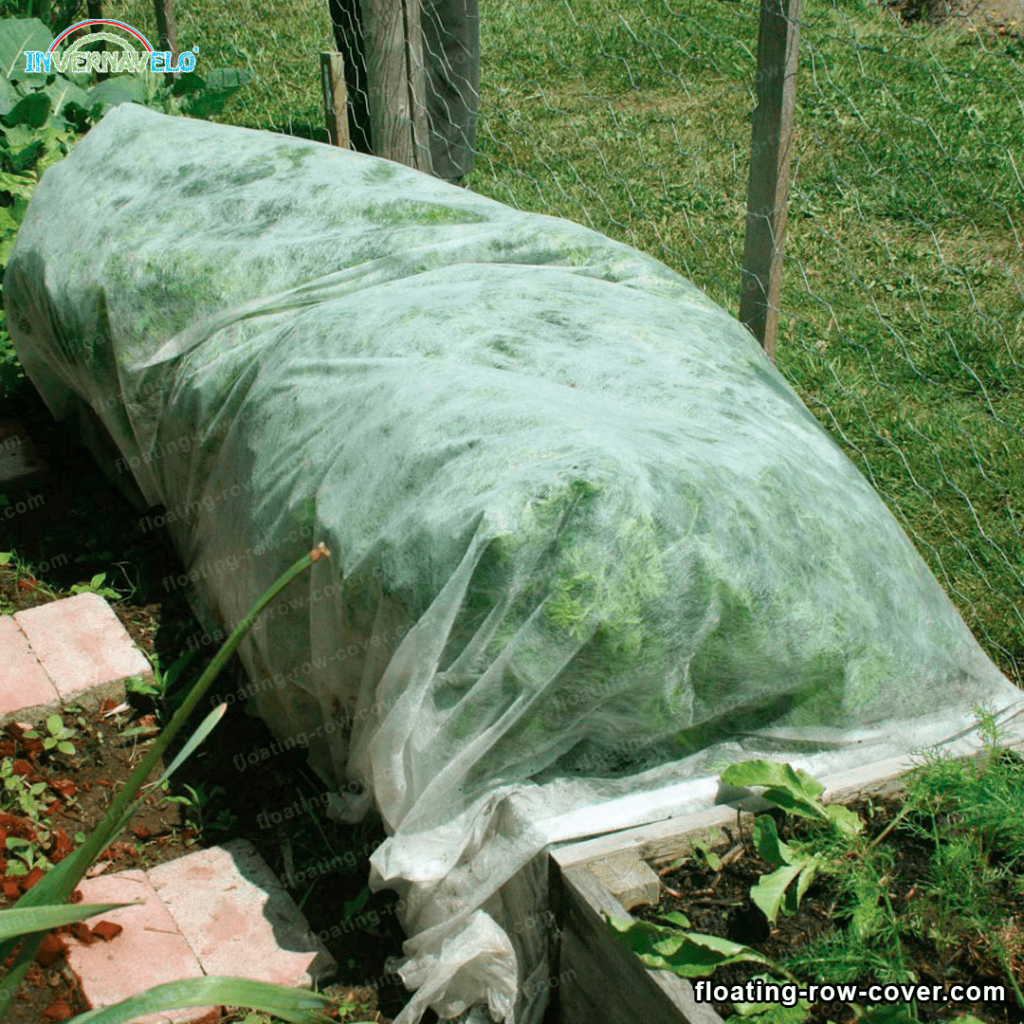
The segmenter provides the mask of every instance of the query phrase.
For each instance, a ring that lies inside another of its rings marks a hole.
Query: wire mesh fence
[[[777,353],[778,368],[886,500],[991,656],[1018,683],[1024,682],[1024,152],[1024,14],[1017,0],[987,0],[970,12],[939,1],[805,0],[800,19],[800,48]],[[428,44],[422,62],[435,65],[434,125],[443,98],[478,107],[460,115],[474,136],[470,188],[512,205],[578,221],[651,254],[691,279],[732,313],[738,311],[757,65],[758,3],[750,0],[480,0],[480,82],[450,62],[438,79],[439,52]],[[199,44],[209,65],[250,66],[258,78],[220,119],[326,140],[316,54],[339,46],[331,18],[344,4],[293,0],[273,12],[239,15],[226,4],[205,3],[176,9],[181,46]],[[131,2],[121,10],[144,21],[148,5]],[[423,17],[439,5],[424,0]]]

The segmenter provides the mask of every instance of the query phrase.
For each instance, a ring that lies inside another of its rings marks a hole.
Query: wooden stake
[[[321,52],[320,57],[321,75],[326,125],[329,136],[330,144],[344,148],[350,148],[350,141],[347,104],[347,92],[344,74],[344,58],[340,52]]]
[[[756,86],[758,102],[753,123],[744,255],[741,278],[740,319],[756,337],[770,359],[774,361],[781,285],[782,258],[786,225],[786,207],[798,59],[798,34],[801,0],[761,0]]]

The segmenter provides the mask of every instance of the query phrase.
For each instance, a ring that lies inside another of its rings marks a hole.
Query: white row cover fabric
[[[9,326],[26,371],[58,418],[85,404],[101,421],[148,502],[162,507],[205,621],[227,631],[302,551],[323,540],[334,554],[297,580],[241,648],[257,709],[280,740],[307,746],[312,765],[338,792],[334,813],[353,818],[375,805],[391,836],[372,857],[373,885],[395,887],[405,899],[406,981],[417,991],[398,1024],[416,1022],[428,1004],[445,1017],[485,1002],[498,1020],[538,1021],[547,995],[540,930],[520,927],[544,897],[539,874],[522,870],[546,843],[692,810],[714,801],[716,771],[751,755],[790,760],[820,774],[911,751],[972,727],[975,704],[1008,709],[1021,696],[986,656],[883,502],[792,391],[745,329],[690,283],[654,259],[573,223],[520,211],[389,162],[293,138],[166,116],[122,104],[41,179],[3,281]]]

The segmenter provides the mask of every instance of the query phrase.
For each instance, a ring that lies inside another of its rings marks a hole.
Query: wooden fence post
[[[741,277],[740,319],[756,337],[769,357],[774,361],[781,285],[782,258],[786,225],[786,209],[798,57],[798,34],[801,0],[761,0],[756,79],[757,106],[753,122],[743,265]]]
[[[154,0],[154,10],[157,28],[158,42],[161,51],[167,51],[171,52],[170,65],[176,66],[178,55],[178,46],[176,30],[176,24],[173,11],[173,0]],[[167,72],[168,81],[179,77],[177,72]]]
[[[87,16],[89,20],[102,20],[103,16],[102,9],[102,0],[87,0],[86,7]],[[103,81],[109,78],[109,73],[100,71],[96,75],[96,81]],[[96,46],[96,51],[101,52],[106,50],[106,43],[100,40]],[[103,26],[94,24],[89,31],[92,33],[97,33],[103,30]]]
[[[420,19],[420,0],[361,0],[373,153],[427,172],[431,170],[426,116],[423,41]]]
[[[330,144],[344,148],[350,148],[347,102],[347,92],[344,74],[344,58],[340,52],[322,52],[320,56],[321,74],[326,126],[328,131]]]

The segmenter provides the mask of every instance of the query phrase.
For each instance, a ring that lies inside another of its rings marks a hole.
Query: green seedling
[[[8,858],[6,873],[12,876],[24,876],[37,867],[44,871],[49,867],[49,863],[42,853],[39,844],[48,842],[48,833],[40,832],[36,834],[38,841],[34,842],[10,835],[6,841],[6,847]]]
[[[98,573],[93,576],[88,584],[75,584],[70,588],[70,592],[75,595],[86,593],[93,593],[105,598],[117,601],[121,599],[121,595],[111,587],[105,585],[106,577],[106,573]]]
[[[694,841],[692,845],[695,855],[702,857],[708,868],[712,871],[717,873],[721,870],[722,864],[721,858],[709,848],[709,843],[714,843],[714,838],[709,836],[709,841],[705,842],[701,840]]]
[[[211,813],[209,807],[216,802],[218,797],[227,795],[225,788],[216,784],[208,789],[202,782],[194,786],[182,784],[188,795],[171,795],[164,798],[167,802],[178,804],[184,808],[188,825],[198,833],[203,833],[204,829],[223,832],[229,831],[237,821],[237,816],[227,808],[221,807]]]
[[[36,821],[41,819],[42,812],[49,806],[50,801],[42,796],[48,787],[45,782],[30,782],[26,776],[14,771],[14,761],[10,758],[4,758],[0,763],[0,781],[2,788],[0,795],[0,804],[5,812],[22,814]]]
[[[48,751],[55,749],[64,754],[75,755],[75,746],[69,741],[77,734],[77,730],[66,726],[60,715],[55,713],[47,717],[45,721],[46,734],[44,735],[34,729],[25,733],[26,738],[42,739],[44,750]]]

